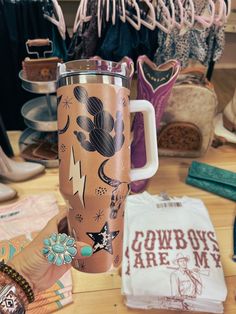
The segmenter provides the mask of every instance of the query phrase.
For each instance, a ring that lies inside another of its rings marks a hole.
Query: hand
[[[68,211],[64,210],[57,215],[52,219],[50,220],[46,226],[28,246],[21,252],[14,257],[8,264],[24,277],[27,280],[34,292],[38,292],[43,291],[49,288],[66,272],[71,268],[71,264],[63,264],[62,266],[58,266],[49,263],[46,257],[42,254],[42,250],[44,246],[43,240],[50,237],[54,233],[64,233],[59,227],[66,228],[67,222],[66,216]],[[81,242],[76,242],[78,252],[75,258],[77,259],[86,258],[86,256],[82,257],[81,253],[81,249],[86,246],[90,248],[92,253],[92,248],[88,244]]]

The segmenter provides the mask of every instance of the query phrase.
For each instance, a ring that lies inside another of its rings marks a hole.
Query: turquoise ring
[[[70,264],[77,253],[76,243],[75,239],[65,234],[60,234],[54,233],[48,238],[44,239],[43,243],[44,245],[42,252],[45,257],[47,257],[48,262],[55,265],[60,266],[64,264]]]

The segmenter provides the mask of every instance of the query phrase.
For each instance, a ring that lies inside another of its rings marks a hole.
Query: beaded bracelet
[[[16,283],[17,283],[24,292],[26,296],[29,303],[32,303],[34,300],[34,294],[32,289],[27,281],[16,271],[8,265],[3,262],[5,261],[1,261],[0,264],[0,272],[4,273]]]

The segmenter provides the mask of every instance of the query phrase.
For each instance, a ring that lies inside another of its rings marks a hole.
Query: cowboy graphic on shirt
[[[189,260],[189,257],[182,255],[184,254],[178,253],[174,262],[176,265],[177,263],[178,268],[172,272],[170,277],[171,285],[171,293],[173,297],[182,298],[195,298],[202,293],[202,283],[198,268],[193,269],[189,269],[187,264]]]

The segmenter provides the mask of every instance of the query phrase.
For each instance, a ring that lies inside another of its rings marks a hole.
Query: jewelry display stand
[[[41,95],[40,97],[35,98],[28,101],[22,106],[21,113],[24,119],[25,123],[28,128],[23,132],[19,140],[19,146],[21,152],[25,150],[28,145],[33,144],[37,142],[43,141],[43,139],[47,134],[53,141],[57,140],[57,103],[56,96],[51,94],[53,94],[56,92],[56,81],[41,82],[31,81],[27,80],[24,76],[23,70],[19,72],[19,77],[21,80],[23,89],[29,92]],[[32,160],[29,155],[29,158],[27,160],[40,162],[45,166],[49,168],[58,167],[59,163],[58,159],[40,159],[32,157]]]

